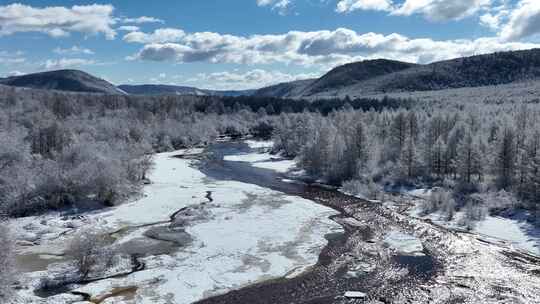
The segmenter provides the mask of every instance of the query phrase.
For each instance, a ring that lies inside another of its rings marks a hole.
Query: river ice
[[[233,155],[225,155],[224,159],[228,161],[233,161],[248,162],[255,167],[273,170],[279,173],[287,173],[296,168],[296,161],[282,158],[278,156],[270,154],[269,152],[273,145],[273,141],[260,141],[246,140],[246,144],[253,150],[249,152]]]
[[[189,225],[186,231],[193,236],[194,242],[172,254],[146,257],[142,260],[146,263],[147,269],[122,278],[99,281],[77,289],[95,296],[106,294],[116,287],[138,286],[134,299],[113,303],[188,303],[263,280],[280,277],[293,273],[297,274],[316,263],[320,252],[327,242],[325,235],[343,229],[328,218],[337,212],[307,200],[250,184],[231,181],[212,180],[190,165],[194,161],[171,157],[184,151],[169,152],[155,155],[155,168],[150,176],[151,184],[145,186],[143,196],[137,200],[103,211],[87,214],[81,229],[86,225],[97,225],[109,231],[168,220],[170,215],[183,207],[207,203],[208,216]],[[117,242],[122,243],[143,238],[142,232],[146,227],[125,232]],[[38,298],[32,295],[30,290],[20,290],[25,303],[40,302]],[[26,282],[34,282],[48,272],[25,273]],[[54,250],[59,252],[59,244],[69,240],[69,233],[55,242]],[[209,204],[206,191],[212,191],[213,202]],[[51,223],[60,221],[52,214],[47,220]],[[46,252],[47,242],[39,247]],[[25,231],[20,227],[15,227],[17,231]],[[29,218],[19,223],[33,221]]]

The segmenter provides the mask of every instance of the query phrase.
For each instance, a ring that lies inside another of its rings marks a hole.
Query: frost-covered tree
[[[264,115],[260,117],[247,105],[249,101],[240,99],[238,111],[233,110],[235,98],[183,96],[144,96],[79,94],[29,90],[0,87],[0,210],[11,216],[21,216],[88,201],[95,201],[105,204],[114,204],[122,201],[138,189],[151,166],[151,153],[208,144],[219,135],[240,136],[249,134],[261,119],[274,126],[274,118]],[[257,107],[266,109],[269,102]],[[295,127],[295,120],[291,118],[291,128]],[[295,144],[303,141],[294,139]]]
[[[529,170],[527,176],[527,196],[532,203],[532,207],[535,209],[540,210],[540,150],[536,150],[534,154],[530,155],[531,159]]]
[[[364,174],[368,164],[369,158],[369,143],[366,134],[366,127],[362,121],[355,122],[351,122],[350,129],[351,129],[345,136],[346,147],[344,153],[344,179],[349,179],[357,176],[360,174]]]
[[[294,114],[294,121],[290,120],[275,128],[284,130],[276,134],[276,142],[283,142],[290,146],[301,159],[301,166],[316,177],[322,177],[337,183],[345,181],[359,189],[361,184],[375,183],[389,185],[404,183],[426,186],[440,185],[455,193],[455,200],[438,209],[452,218],[454,211],[464,207],[475,192],[490,191],[504,189],[523,200],[525,205],[535,209],[538,202],[537,183],[538,163],[533,161],[540,152],[540,136],[536,122],[540,116],[539,105],[530,104],[525,107],[512,103],[472,105],[465,103],[422,103],[410,109],[384,109],[377,111],[354,110],[354,100],[350,106],[328,114],[310,113]],[[484,212],[482,208],[491,204],[485,196],[478,196],[469,208],[470,218],[475,218],[474,214]]]
[[[432,163],[428,164],[431,169],[432,174],[436,175],[437,178],[442,178],[447,171],[446,164],[447,166],[446,157],[447,148],[445,143],[441,137],[435,143],[435,144],[431,150],[431,155],[430,159]]]
[[[390,154],[393,158],[393,160],[398,160],[407,143],[408,131],[409,133],[408,121],[406,112],[402,110],[397,113],[394,117],[390,129],[390,139],[389,146]]]
[[[15,279],[14,264],[13,247],[13,243],[12,238],[7,227],[2,223],[0,223],[0,290],[0,301],[3,303],[10,303],[10,299],[13,295],[12,285]]]
[[[494,165],[496,178],[498,187],[502,189],[509,189],[513,186],[515,174],[516,157],[515,140],[515,131],[509,126],[505,126],[502,130],[495,148],[496,150]]]
[[[415,177],[419,174],[421,169],[421,165],[420,156],[418,152],[415,144],[413,140],[409,138],[406,143],[402,151],[401,150],[401,155],[399,159],[399,165],[401,176],[410,179]]]
[[[467,131],[463,139],[459,143],[457,149],[457,154],[455,162],[458,174],[461,181],[467,184],[471,184],[473,175],[476,175],[478,180],[480,180],[482,173],[483,169],[482,158],[482,154],[479,143],[480,139],[476,137],[469,131]]]
[[[76,275],[82,280],[88,279],[90,275],[106,270],[106,268],[113,265],[114,251],[111,247],[104,232],[94,229],[90,229],[77,234],[68,245],[68,249],[67,251],[75,260],[75,267]]]

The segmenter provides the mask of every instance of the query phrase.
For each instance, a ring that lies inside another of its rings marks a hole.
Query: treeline
[[[138,189],[147,172],[152,166],[151,153],[206,144],[223,134],[237,136],[253,133],[269,135],[272,129],[268,116],[261,116],[244,107],[233,110],[218,111],[216,102],[201,110],[201,99],[196,97],[137,97],[88,94],[65,94],[34,90],[3,88],[5,92],[0,97],[0,215],[21,216],[76,203],[83,207],[95,203],[111,205],[123,200]]]
[[[253,111],[259,111],[263,109],[268,115],[277,115],[283,113],[300,113],[305,111],[312,112],[319,112],[324,115],[327,115],[333,111],[340,109],[346,106],[352,108],[366,111],[371,110],[380,111],[384,109],[411,108],[417,101],[406,98],[395,98],[383,97],[382,99],[368,98],[360,98],[352,99],[348,97],[341,99],[337,98],[333,99],[307,100],[285,99],[269,97],[259,97],[241,96],[239,97],[230,97],[214,98],[213,102],[223,103],[224,108],[235,108],[242,107],[251,109]]]
[[[347,104],[353,107],[365,109],[372,108],[396,107],[409,101],[388,99],[380,100],[338,100],[309,102],[301,100],[287,100],[272,98],[200,96],[138,96],[65,93],[0,86],[0,213],[11,215],[24,215],[39,211],[87,201],[104,203],[110,205],[122,200],[138,189],[152,163],[150,157],[152,153],[207,144],[220,135],[235,137],[250,134],[261,137],[270,137],[274,128],[274,116],[281,113],[299,113],[305,111],[312,111],[326,114]]]
[[[424,187],[438,187],[442,189],[431,202],[425,205],[425,212],[445,211],[451,219],[454,212],[465,207],[470,214],[483,213],[477,208],[498,209],[521,207],[536,210],[540,208],[540,106],[509,104],[495,105],[439,104],[415,106],[409,110],[356,111],[351,108],[335,111],[326,116],[316,113],[282,114],[274,132],[275,148],[292,157],[298,157],[301,166],[310,174],[334,184],[346,184],[349,188],[353,186],[359,194],[371,197],[384,186],[387,190],[405,186]],[[500,191],[499,199],[493,199],[492,193]]]

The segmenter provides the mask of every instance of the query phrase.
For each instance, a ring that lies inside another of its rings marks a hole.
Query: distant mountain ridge
[[[145,84],[141,85],[121,85],[117,87],[127,93],[133,95],[197,95],[202,96],[206,95],[217,96],[248,96],[253,94],[256,90],[216,90],[200,89],[195,87],[183,86],[168,85],[152,84]]]
[[[434,91],[453,89],[486,87],[515,84],[527,81],[540,82],[540,48],[531,50],[500,52],[491,54],[466,57],[425,64],[417,64],[383,59],[369,60],[347,64],[334,68],[318,79],[308,79],[282,83],[254,90],[233,90],[227,91],[200,89],[195,87],[153,84],[139,85],[122,85],[117,87],[104,80],[78,70],[61,70],[10,77],[0,79],[0,85],[63,91],[111,94],[150,95],[198,95],[221,96],[246,96],[303,99],[322,99],[351,97],[355,98],[385,94],[393,94]]]
[[[0,85],[4,85],[25,88],[87,93],[118,94],[143,95],[191,95],[236,96],[251,95],[256,90],[215,90],[199,89],[194,87],[167,85],[156,85],[152,84],[144,85],[124,85],[116,86],[104,80],[83,71],[77,70],[66,69],[52,71],[42,72],[4,78],[0,78]]]
[[[305,80],[300,80],[289,82],[281,83],[256,90],[253,94],[253,96],[262,97],[269,97],[284,98],[301,95],[304,90],[310,85],[318,79],[307,79]]]
[[[115,94],[124,94],[116,86],[104,80],[91,75],[85,72],[77,70],[59,70],[55,71],[52,71],[36,73],[19,76],[14,76],[0,79],[0,84],[11,86],[38,89],[53,90],[77,92]]]
[[[377,59],[375,60],[369,60],[361,62],[351,63],[336,67],[306,87],[302,94],[307,95],[311,95],[323,92],[328,89],[337,89],[353,85],[372,78],[386,75],[405,70],[409,68],[419,66],[416,64],[384,59]]]
[[[300,89],[295,85],[280,84],[281,89],[277,95],[272,95],[274,92],[273,87],[263,88],[255,92],[255,96],[268,96],[290,98],[305,98],[314,99],[354,97],[358,97],[388,93],[431,91],[459,88],[468,88],[508,84],[532,80],[540,80],[540,49],[530,49],[532,50],[501,52],[447,60],[424,65],[388,60],[367,60],[336,67],[320,78],[304,86]]]

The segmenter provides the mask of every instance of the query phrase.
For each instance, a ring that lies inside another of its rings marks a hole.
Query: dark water
[[[223,156],[228,155],[238,155],[257,152],[266,152],[264,148],[253,149],[244,142],[219,142],[210,146],[207,151],[212,153],[214,157],[199,168],[202,171],[208,176],[220,180],[230,180],[253,184],[291,195],[297,195],[312,200],[317,201],[320,195],[341,199],[346,199],[345,195],[337,191],[310,185],[302,182],[294,183],[286,182],[282,181],[286,176],[273,170],[255,167],[248,162],[232,161],[223,160]],[[394,262],[399,265],[408,269],[411,276],[427,277],[434,273],[437,268],[436,263],[430,255],[400,255],[393,256]],[[328,237],[343,238],[343,234],[341,233]]]
[[[282,181],[285,177],[285,175],[269,169],[254,167],[248,162],[222,160],[224,155],[238,155],[256,152],[264,152],[266,148],[250,148],[245,142],[218,142],[208,147],[207,151],[212,153],[213,157],[198,168],[200,170],[209,177],[219,180],[230,180],[253,184],[291,195],[301,195],[305,193],[307,185],[300,183],[291,183]]]
[[[336,259],[350,253],[348,243],[351,238],[370,238],[370,233],[362,234],[362,229],[376,229],[385,227],[350,227],[344,226],[346,232],[326,235],[329,244],[321,251],[318,262],[311,271],[294,278],[274,280],[236,290],[223,295],[205,299],[196,303],[213,304],[246,303],[259,304],[294,303],[308,303],[312,304],[335,303],[337,297],[342,296],[345,291],[352,290],[368,292],[378,289],[375,272],[352,278],[345,275],[348,267],[337,269],[332,268]],[[282,181],[285,175],[269,169],[254,167],[249,162],[227,161],[222,159],[224,155],[237,155],[256,152],[265,152],[265,149],[253,149],[243,142],[220,142],[210,146],[207,151],[211,155],[207,161],[202,161],[199,169],[209,177],[218,180],[229,180],[253,184],[291,195],[296,195],[334,209],[341,213],[333,217],[347,217],[352,216],[345,210],[346,205],[372,212],[375,217],[380,206],[327,188],[312,184],[308,181],[296,183],[291,183]],[[407,268],[409,274],[404,280],[403,284],[405,288],[418,279],[422,281],[427,280],[440,268],[430,255],[418,256],[396,255],[392,259],[395,264],[403,268]],[[328,273],[333,273],[329,278]]]
[[[426,278],[433,274],[437,269],[436,261],[430,256],[426,255],[397,255],[392,258],[397,264],[408,269],[410,275],[417,277]]]

